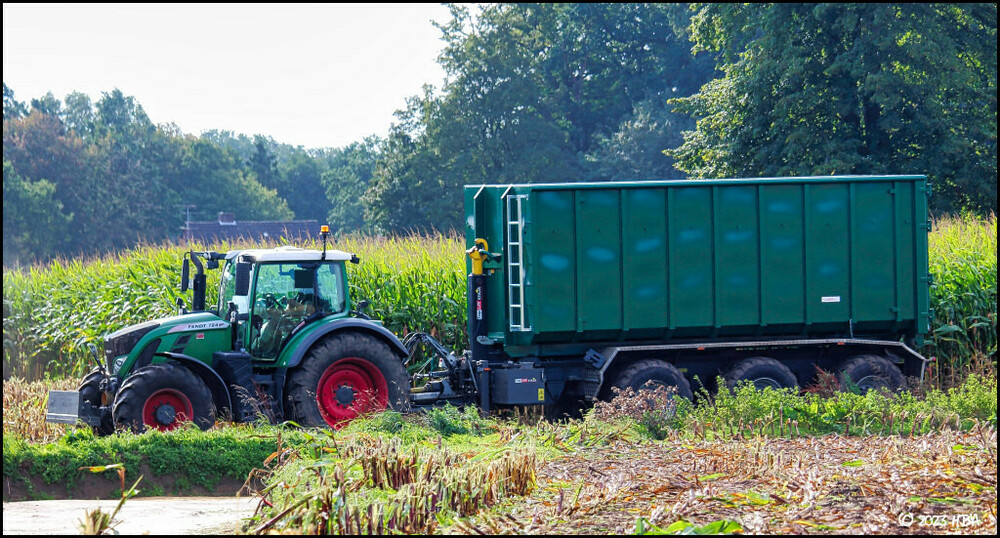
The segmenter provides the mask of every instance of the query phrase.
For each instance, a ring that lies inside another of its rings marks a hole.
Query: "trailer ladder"
[[[509,195],[507,199],[507,241],[509,321],[510,329],[513,332],[532,330],[524,315],[525,293],[525,269],[523,263],[523,233],[524,223],[522,202],[527,199],[528,195]]]

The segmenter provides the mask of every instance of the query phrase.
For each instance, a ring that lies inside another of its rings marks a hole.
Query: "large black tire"
[[[775,359],[767,357],[754,357],[742,360],[732,367],[724,376],[725,381],[729,389],[734,389],[740,382],[749,381],[759,390],[769,387],[776,389],[793,388],[798,386],[797,378],[789,368]]]
[[[658,385],[670,387],[676,387],[678,394],[689,400],[693,400],[693,394],[689,382],[675,366],[667,362],[653,359],[643,359],[630,364],[612,377],[602,390],[602,399],[609,400],[614,397],[613,388],[623,389],[630,388],[637,392],[640,390]]]
[[[356,333],[342,333],[323,339],[306,353],[300,365],[290,372],[286,387],[286,411],[290,419],[303,426],[340,428],[360,415],[389,409],[404,412],[409,409],[409,377],[402,361],[387,344],[373,337]]]
[[[543,406],[543,414],[545,419],[551,422],[582,419],[586,411],[594,405],[584,397],[580,395],[571,395],[563,394],[559,399],[552,403]]]
[[[95,408],[100,408],[105,405],[102,398],[103,394],[100,388],[100,383],[105,377],[103,372],[98,368],[94,368],[82,381],[78,389],[81,401]],[[93,427],[94,432],[100,435],[111,435],[114,431],[114,425],[110,413],[102,412],[102,419],[100,424]]]
[[[897,391],[903,388],[905,384],[905,379],[899,368],[887,359],[876,355],[860,355],[849,359],[842,364],[839,370],[839,377],[843,390],[856,390],[863,394],[871,390],[885,389],[889,391]]]
[[[112,413],[115,426],[141,432],[149,428],[165,431],[175,429],[185,422],[192,421],[204,431],[215,425],[216,412],[212,395],[207,385],[195,374],[183,366],[172,363],[160,363],[140,368],[125,380],[115,398]]]

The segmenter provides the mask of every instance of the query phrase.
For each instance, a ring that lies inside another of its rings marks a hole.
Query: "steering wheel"
[[[263,297],[263,299],[267,308],[272,309],[281,308],[282,306],[279,300],[276,298],[274,293],[266,293]]]

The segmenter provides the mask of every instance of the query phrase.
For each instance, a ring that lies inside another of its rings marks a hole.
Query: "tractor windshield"
[[[302,323],[314,320],[326,315],[341,313],[346,307],[342,262],[304,262],[284,263],[263,263],[256,268],[251,317],[250,351],[253,356],[264,358],[276,358],[287,339]]]

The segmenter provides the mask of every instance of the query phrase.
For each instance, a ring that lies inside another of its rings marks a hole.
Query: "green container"
[[[575,354],[599,343],[608,345],[749,339],[849,337],[915,341],[918,345],[929,324],[927,183],[923,176],[785,178],[466,186],[467,247],[481,237],[499,257],[487,279],[486,308],[487,333],[513,356]]]

